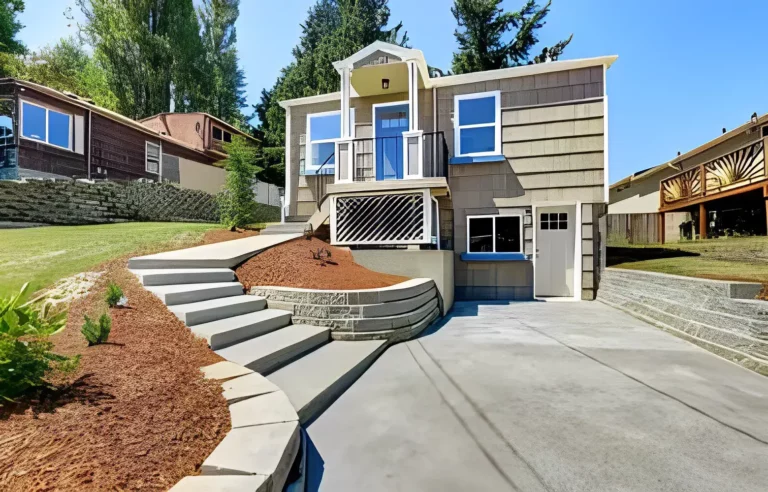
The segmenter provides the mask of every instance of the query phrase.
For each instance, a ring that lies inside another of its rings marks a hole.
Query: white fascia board
[[[607,69],[618,59],[617,55],[581,59],[556,61],[487,71],[433,78],[429,79],[428,87],[441,87],[472,83],[509,78],[528,76],[560,71],[571,70],[596,66],[603,66]]]
[[[420,50],[402,47],[398,45],[393,44],[382,41],[375,41],[347,58],[333,63],[334,69],[339,70],[345,67],[351,68],[355,63],[376,52],[380,51],[388,53],[398,57],[403,61],[420,58],[424,59],[423,54]]]
[[[312,96],[301,98],[280,101],[279,105],[284,108],[309,104],[336,101],[341,101],[341,91],[331,93]]]

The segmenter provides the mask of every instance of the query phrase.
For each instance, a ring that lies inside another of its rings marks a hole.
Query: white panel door
[[[536,234],[535,295],[543,297],[573,297],[574,269],[575,231],[575,206],[565,206],[563,207],[540,207],[536,209]]]

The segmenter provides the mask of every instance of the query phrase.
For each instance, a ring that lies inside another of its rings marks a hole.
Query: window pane
[[[213,129],[213,139],[216,140],[222,140],[222,130],[219,128],[214,126]]]
[[[542,222],[543,223],[548,221],[548,214],[544,213],[543,212],[540,216],[540,222]]]
[[[563,230],[567,230],[568,229],[568,225],[567,221],[560,221],[559,224],[559,229]]]
[[[493,252],[493,218],[475,218],[469,220],[469,252]]]
[[[496,98],[492,96],[480,98],[459,100],[459,126],[488,123],[495,123],[496,115]]]
[[[228,132],[224,132],[223,134],[225,143],[226,142],[231,143],[232,139],[232,134]]]
[[[12,146],[14,142],[13,127],[13,122],[11,117],[4,114],[0,116],[0,146],[4,147],[8,146]]]
[[[61,147],[70,148],[70,131],[71,127],[70,122],[70,116],[66,114],[56,112],[51,110],[48,115],[49,120],[48,125],[49,134],[48,141],[50,143]]]
[[[520,217],[515,216],[513,217],[496,217],[496,252],[522,252],[520,232]]]
[[[558,219],[558,214],[556,213],[550,213],[550,221],[552,222],[556,222]]]
[[[549,230],[549,222],[544,221],[540,223],[541,229],[542,230]]]
[[[326,166],[322,169],[324,170],[335,164],[335,144],[331,142],[328,143],[312,144],[312,165],[316,168],[327,162]]]
[[[341,123],[340,114],[333,114],[335,115],[319,116],[310,117],[310,137],[312,141],[341,138]]]
[[[560,213],[559,216],[559,220],[562,221],[566,221],[568,220],[567,215],[567,213]]]
[[[22,135],[25,137],[43,141],[46,141],[46,113],[45,109],[27,103],[23,103]]]
[[[486,152],[491,152],[495,151],[495,127],[479,127],[481,128],[460,129],[460,154],[468,154]]]

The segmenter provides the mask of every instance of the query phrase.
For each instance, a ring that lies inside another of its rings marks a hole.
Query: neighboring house
[[[660,242],[738,234],[761,235],[768,233],[768,175],[766,171],[765,146],[768,141],[768,113],[758,118],[755,114],[749,122],[661,165],[635,173],[611,185],[609,197],[609,224],[630,237],[639,236],[652,239],[631,242]],[[647,231],[638,230],[647,227]]]
[[[286,110],[286,201],[289,220],[309,220],[315,227],[328,217],[332,244],[359,249],[393,249],[392,265],[407,259],[395,249],[450,250],[456,299],[530,299],[535,296],[594,299],[598,285],[601,238],[599,223],[607,205],[607,104],[604,75],[616,56],[554,62],[432,79],[422,52],[378,41],[346,59],[333,63],[341,79],[341,92],[280,102]]]
[[[0,163],[0,179],[16,179],[20,177],[47,177],[127,180],[144,179],[179,183],[182,187],[203,190],[213,193],[218,192],[224,181],[225,171],[214,165],[222,156],[207,152],[181,140],[163,134],[129,118],[100,107],[80,98],[29,82],[12,79],[0,79],[0,135],[3,151]]]

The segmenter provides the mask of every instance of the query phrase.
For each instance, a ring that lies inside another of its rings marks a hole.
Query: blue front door
[[[375,118],[376,180],[403,179],[403,132],[408,131],[409,123],[409,108],[408,103],[375,108]]]

